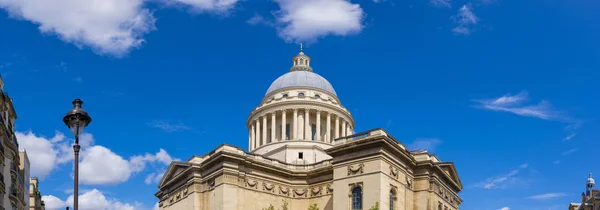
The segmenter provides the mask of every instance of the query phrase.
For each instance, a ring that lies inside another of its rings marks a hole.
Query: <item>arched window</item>
[[[289,97],[288,96],[287,92],[286,94],[281,95],[285,98]]]
[[[395,190],[390,190],[389,196],[389,200],[390,210],[395,210],[395,205],[396,195],[394,191]]]
[[[316,98],[320,98],[320,95],[318,94],[315,95]]]
[[[300,97],[304,97],[306,95],[303,93],[299,93],[298,96]]]
[[[359,187],[355,187],[352,191],[352,210],[362,210],[362,189]]]

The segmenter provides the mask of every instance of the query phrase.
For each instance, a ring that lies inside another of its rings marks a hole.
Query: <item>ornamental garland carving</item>
[[[287,195],[289,195],[289,188],[281,186],[279,186],[279,188],[280,194]]]
[[[295,189],[293,190],[294,194],[294,197],[298,196],[302,197],[306,197],[306,194],[308,190],[306,189]]]
[[[399,170],[401,169],[397,168],[393,167],[395,166],[390,165],[390,174],[397,179],[398,179]]]
[[[348,176],[355,174],[362,174],[364,171],[364,165],[365,164],[361,163],[356,166],[357,167],[352,166],[348,166]]]
[[[412,189],[413,180],[407,176],[405,176],[405,180],[407,184],[407,187],[410,189]]]
[[[319,187],[312,188],[311,191],[312,194],[310,195],[314,196],[321,195],[322,187],[323,186],[319,186]]]
[[[257,189],[257,183],[259,183],[255,180],[253,180],[247,179],[246,182],[246,187],[251,187]]]
[[[269,183],[268,185],[266,182],[263,182],[263,190],[270,191],[268,192],[273,192],[274,187],[275,187],[274,185]]]
[[[328,183],[327,188],[328,193],[331,193],[329,194],[333,193],[333,188],[330,183],[329,185]]]

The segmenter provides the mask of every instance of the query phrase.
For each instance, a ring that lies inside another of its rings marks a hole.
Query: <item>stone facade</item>
[[[571,210],[600,210],[600,190],[595,188],[595,181],[593,178],[591,172],[586,182],[586,191],[581,194],[581,203],[570,203],[568,209]]]
[[[331,84],[319,75],[315,74],[310,66],[310,58],[301,51],[293,60],[293,66],[290,71],[273,82],[260,104],[252,110],[246,124],[248,128],[248,151],[231,145],[222,145],[203,156],[195,156],[184,162],[172,162],[159,184],[159,191],[155,195],[159,200],[159,209],[164,210],[260,210],[271,206],[283,210],[283,204],[287,203],[287,209],[295,210],[308,209],[312,204],[323,210],[366,210],[377,204],[383,209],[398,210],[457,210],[462,202],[458,194],[463,187],[452,162],[441,162],[436,156],[423,151],[410,151],[382,128],[354,134],[355,123],[351,113],[343,106]]]
[[[25,177],[29,171],[29,166],[23,165],[30,162],[27,160],[21,160],[24,154],[20,154],[18,150],[18,143],[14,131],[14,124],[17,117],[12,101],[12,100],[4,90],[4,82],[0,76],[0,158],[0,189],[0,210],[5,209],[15,209],[19,210],[28,209],[25,194],[26,194]]]
[[[32,178],[30,179],[29,198],[29,206],[30,210],[45,210],[45,204],[43,200],[42,201],[41,193],[39,189],[39,182],[38,178]]]

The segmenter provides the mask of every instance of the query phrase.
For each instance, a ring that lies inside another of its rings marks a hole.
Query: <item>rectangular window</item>
[[[298,154],[298,158],[301,159],[303,159],[303,152],[299,152]]]
[[[286,127],[285,140],[289,140],[290,138],[290,124],[286,124]]]
[[[317,125],[313,124],[311,125],[312,139],[312,140],[316,140],[316,126]]]

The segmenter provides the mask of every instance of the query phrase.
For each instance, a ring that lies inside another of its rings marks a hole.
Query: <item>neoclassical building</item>
[[[586,182],[586,188],[585,192],[582,192],[581,197],[581,203],[570,203],[568,210],[600,210],[600,190],[595,188],[595,181],[593,178],[591,172]]]
[[[279,77],[271,84],[259,105],[251,111],[246,124],[248,131],[248,150],[225,144],[202,156],[194,156],[184,162],[172,162],[159,184],[159,190],[155,195],[159,200],[160,210],[260,210],[273,205],[277,209],[303,210],[315,206],[322,210],[366,210],[378,204],[380,209],[399,210],[457,210],[462,202],[458,194],[462,189],[461,181],[452,162],[442,162],[438,157],[425,151],[410,151],[400,142],[383,129],[376,129],[355,133],[355,122],[351,114],[343,105],[332,85],[323,77],[313,72],[310,58],[302,52],[292,58],[293,64],[289,72]]]

